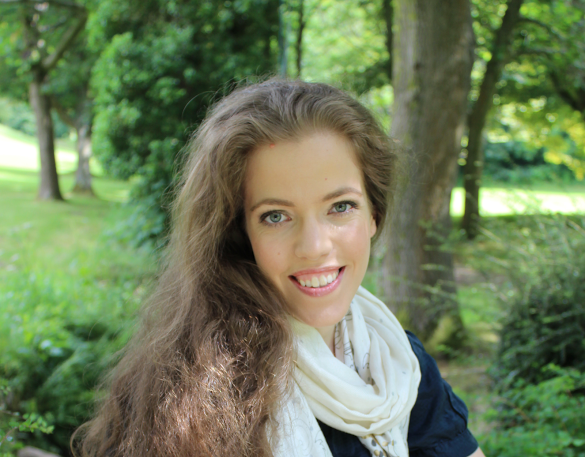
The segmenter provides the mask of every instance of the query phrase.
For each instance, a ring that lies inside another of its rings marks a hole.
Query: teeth
[[[304,287],[311,287],[316,288],[325,286],[333,282],[339,276],[339,270],[327,275],[328,276],[322,275],[319,277],[313,277],[309,280],[305,280],[299,279],[299,283]]]

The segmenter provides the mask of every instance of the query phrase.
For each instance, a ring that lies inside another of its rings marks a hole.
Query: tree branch
[[[77,22],[75,23],[66,31],[52,54],[43,59],[42,64],[44,71],[48,73],[53,67],[55,67],[61,57],[84,27],[87,19],[87,11],[84,7],[83,10],[79,17]]]
[[[51,25],[43,26],[39,27],[39,32],[44,33],[53,31],[57,29],[63,25],[67,23],[67,19],[65,18]]]
[[[538,26],[544,29],[552,35],[559,39],[559,40],[563,40],[563,37],[557,32],[549,25],[536,19],[535,19],[522,16],[519,19],[519,23],[523,22],[533,24]]]

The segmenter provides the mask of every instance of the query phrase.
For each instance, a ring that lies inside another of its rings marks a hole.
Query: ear
[[[377,227],[376,219],[374,215],[374,214],[371,215],[370,226],[369,235],[371,239],[376,233],[377,229]]]

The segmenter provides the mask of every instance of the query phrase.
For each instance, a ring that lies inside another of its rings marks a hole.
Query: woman
[[[453,456],[483,455],[467,429],[465,407],[442,382],[435,365],[414,336],[406,334],[386,306],[360,286],[367,267],[371,243],[382,230],[390,199],[395,158],[389,142],[369,112],[345,93],[322,84],[270,81],[235,91],[215,106],[194,136],[173,209],[173,230],[159,284],[145,309],[142,325],[113,374],[111,391],[95,419],[85,426],[76,454],[90,456],[237,456],[369,456],[388,455]]]

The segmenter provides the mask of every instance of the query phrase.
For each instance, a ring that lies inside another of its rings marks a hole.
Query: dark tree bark
[[[285,78],[287,77],[288,69],[287,47],[286,24],[284,18],[285,0],[279,0],[278,16],[279,18],[278,41],[279,54],[278,57],[278,73],[280,77]]]
[[[427,2],[423,0],[395,0],[394,7],[393,80],[395,97],[391,136],[399,140],[404,148],[404,166],[396,172],[399,188],[395,197],[388,235],[388,249],[383,261],[383,288],[385,297],[391,308],[408,327],[412,328],[425,340],[433,334],[441,317],[449,317],[453,326],[452,336],[462,339],[463,329],[456,299],[452,255],[440,246],[452,227],[449,212],[451,194],[456,178],[461,136],[464,128],[467,95],[469,91],[473,43],[469,0],[447,0],[439,2]]]
[[[479,195],[483,170],[483,131],[487,115],[493,104],[493,98],[496,88],[496,84],[500,78],[502,69],[508,56],[508,49],[513,37],[513,31],[520,18],[520,10],[523,0],[509,0],[500,28],[496,31],[492,48],[492,56],[487,65],[485,73],[480,89],[478,98],[473,107],[468,120],[469,131],[468,135],[467,156],[464,169],[465,208],[461,226],[465,231],[468,238],[473,239],[477,234],[479,219]]]
[[[387,72],[389,80],[392,82],[393,72],[392,68],[393,44],[393,34],[392,30],[393,22],[393,16],[394,14],[393,9],[392,0],[383,0],[382,10],[384,21],[386,25],[386,46],[389,56],[387,64]]]
[[[302,64],[302,46],[303,34],[305,26],[304,9],[304,0],[299,0],[299,23],[297,31],[296,44],[296,62],[297,78],[301,78]]]
[[[51,103],[49,97],[42,92],[42,85],[45,77],[45,73],[40,65],[31,68],[33,79],[29,87],[29,97],[31,105],[35,114],[40,157],[40,184],[38,194],[39,200],[64,200],[60,191],[55,157],[54,136],[54,130],[51,115]]]

